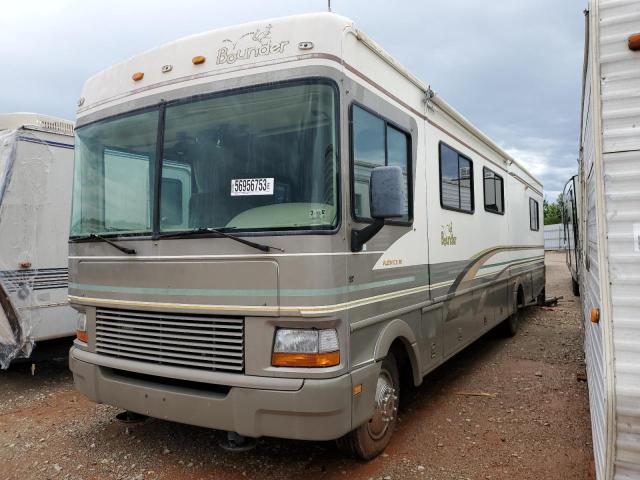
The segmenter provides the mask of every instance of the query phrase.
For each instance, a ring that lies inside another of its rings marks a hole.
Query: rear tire
[[[519,322],[519,310],[518,306],[517,295],[514,299],[514,310],[512,314],[508,318],[504,320],[500,326],[501,333],[507,337],[511,337],[515,336],[518,330]]]
[[[350,455],[363,460],[369,460],[380,454],[389,443],[397,422],[397,410],[399,402],[400,387],[399,374],[396,358],[390,351],[382,363],[376,389],[375,398],[374,415],[369,421],[337,440],[337,445],[340,450]]]

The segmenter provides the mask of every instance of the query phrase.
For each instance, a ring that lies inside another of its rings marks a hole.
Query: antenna
[[[328,2],[328,12],[331,12],[331,0],[327,0]]]

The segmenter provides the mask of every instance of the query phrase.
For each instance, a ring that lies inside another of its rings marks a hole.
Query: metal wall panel
[[[582,188],[581,206],[582,248],[583,256],[581,287],[585,334],[585,349],[596,473],[599,480],[640,478],[640,296],[640,119],[640,54],[629,50],[627,44],[629,36],[640,31],[640,2],[636,0],[592,0],[590,4],[591,27],[584,88],[582,120],[580,177]],[[600,323],[591,323],[590,318],[591,308],[600,308]]]
[[[640,2],[636,0],[600,0],[600,57],[603,141],[603,153],[640,149],[640,94],[640,53],[629,50],[627,40],[631,34],[640,33]]]
[[[599,5],[600,87],[601,91],[604,194],[606,225],[606,243],[608,254],[608,271],[611,295],[611,321],[613,333],[613,356],[615,379],[615,479],[640,478],[640,294],[640,202],[640,53],[629,50],[627,40],[631,34],[640,33],[640,2],[636,0],[601,0]]]
[[[545,250],[564,250],[566,247],[566,238],[564,225],[562,223],[560,224],[544,225],[544,244]]]
[[[593,94],[591,84],[593,52],[589,51],[584,89],[582,125],[582,150],[580,172],[582,197],[579,216],[581,221],[583,262],[580,276],[581,282],[581,295],[585,334],[585,359],[587,372],[595,465],[598,479],[604,478],[606,451],[606,408],[607,400],[605,372],[604,345],[602,326],[590,322],[590,309],[600,305],[600,274],[598,260],[598,230],[596,210],[596,185],[594,165],[595,155],[595,143],[600,138],[594,138],[593,121],[592,115],[594,96],[597,102],[597,93]]]

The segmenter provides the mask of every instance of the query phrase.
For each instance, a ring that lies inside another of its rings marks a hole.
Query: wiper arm
[[[214,228],[198,228],[189,231],[162,233],[160,234],[160,238],[166,238],[186,236],[197,234],[211,233],[234,240],[238,242],[265,252],[269,252],[271,250],[277,250],[284,253],[284,250],[279,248],[250,241]]]
[[[94,234],[93,233],[86,236],[77,238],[70,239],[70,241],[75,242],[80,242],[92,240],[97,240],[105,242],[124,253],[129,254],[127,255],[132,255],[136,254],[136,250],[134,249],[122,246],[100,235]]]

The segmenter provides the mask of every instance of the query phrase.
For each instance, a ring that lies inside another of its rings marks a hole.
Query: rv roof
[[[384,61],[425,93],[430,92],[429,86],[413,75],[367,36],[356,28],[352,20],[333,13],[322,12],[258,21],[197,34],[180,39],[142,53],[102,71],[86,81],[79,103],[78,118],[83,117],[104,108],[157,92],[171,89],[171,85],[187,81],[197,81],[246,69],[249,60],[253,61],[253,67],[268,66],[305,57],[306,45],[311,45],[316,56],[329,55],[337,58],[342,56],[342,41],[345,31],[349,31]],[[509,162],[514,163],[535,182],[543,186],[530,172],[436,94],[431,100],[463,127]],[[195,57],[200,57],[203,63],[194,63]]]
[[[73,136],[74,132],[74,126],[73,122],[66,120],[50,116],[35,113],[23,112],[17,112],[13,113],[0,113],[0,131],[5,130],[13,130],[23,128],[45,131],[64,135]]]

